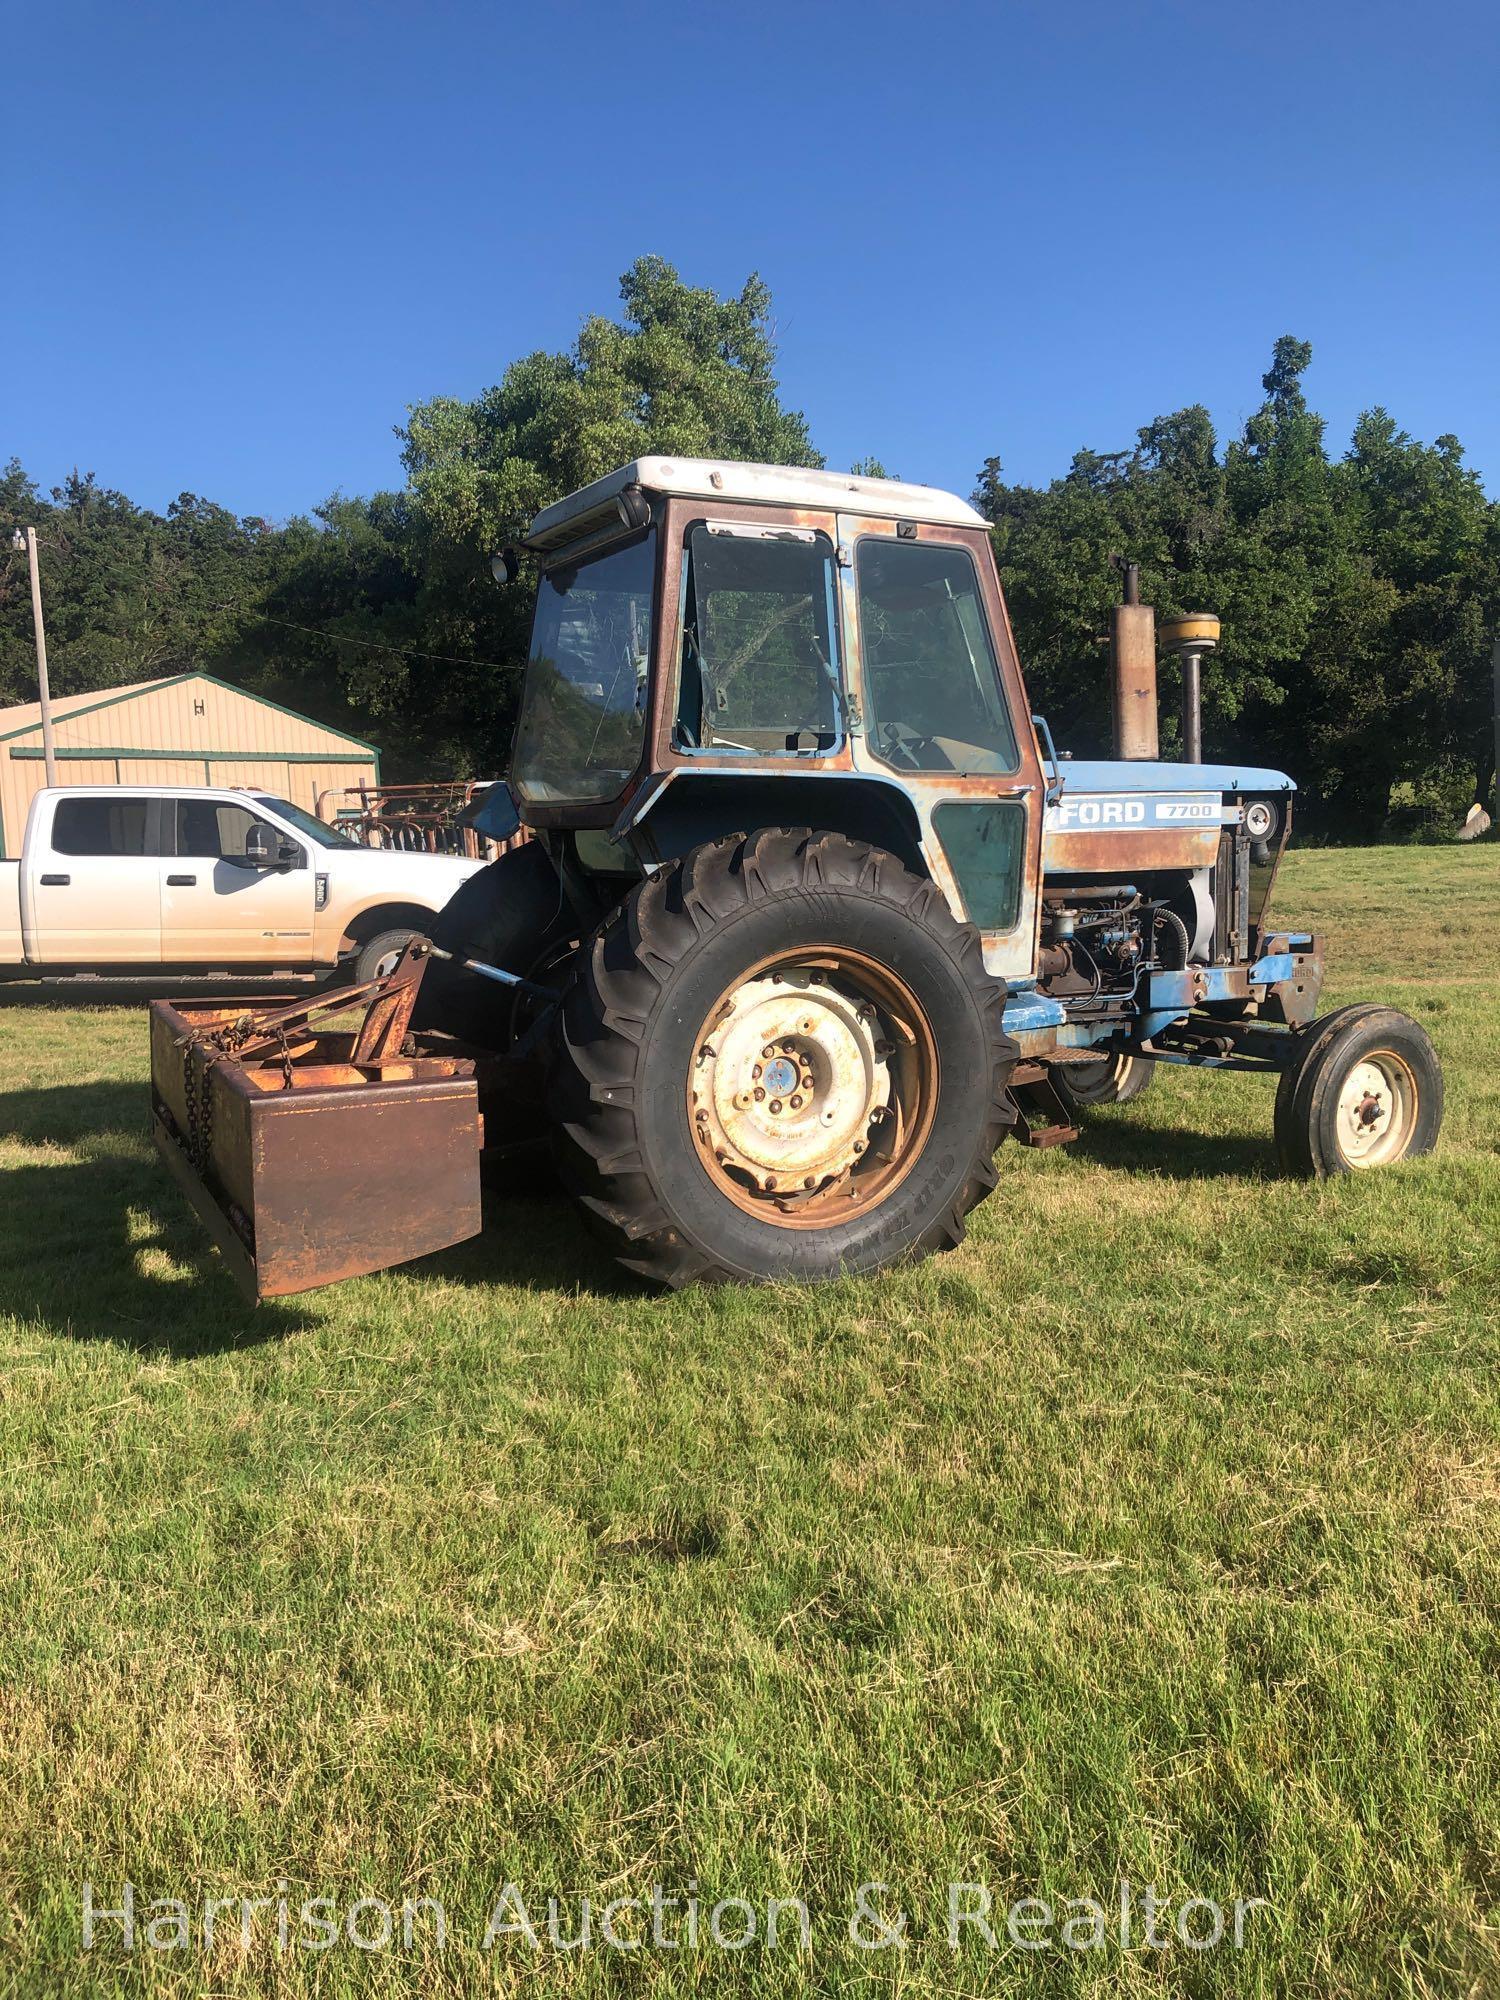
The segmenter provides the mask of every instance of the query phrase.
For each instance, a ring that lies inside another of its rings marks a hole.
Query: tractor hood
[[[1296,788],[1294,782],[1282,772],[1264,768],[1203,763],[1199,764],[1159,761],[1104,760],[1071,760],[1064,758],[1056,768],[1063,785],[1063,797],[1073,794],[1207,793],[1262,796],[1293,793]]]
[[[1254,767],[1128,760],[1063,760],[1049,769],[1062,784],[1045,810],[1043,862],[1045,874],[1117,874],[1159,870],[1192,871],[1213,865],[1224,825],[1238,823],[1243,797],[1288,799],[1296,787],[1284,773]]]

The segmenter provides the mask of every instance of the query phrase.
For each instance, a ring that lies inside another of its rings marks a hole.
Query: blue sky
[[[1492,4],[1253,0],[855,5],[474,4],[83,5],[20,6],[7,7],[0,103],[8,188],[1,444],[48,486],[75,465],[157,507],[185,488],[275,518],[401,479],[394,429],[408,403],[438,393],[473,395],[522,352],[567,346],[585,312],[616,310],[618,275],[638,253],[660,252],[694,281],[732,290],[757,268],[774,291],[784,389],[834,466],[873,452],[899,473],[968,491],[987,454],[1031,482],[1062,473],[1076,447],[1121,448],[1155,414],[1201,400],[1227,435],[1253,410],[1274,337],[1289,330],[1314,343],[1309,392],[1341,448],[1358,409],[1379,401],[1418,436],[1457,432],[1492,493],[1500,491],[1500,23]]]

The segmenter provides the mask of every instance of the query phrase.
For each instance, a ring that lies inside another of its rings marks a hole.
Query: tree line
[[[382,744],[391,777],[492,774],[506,766],[529,621],[525,587],[496,588],[488,558],[550,500],[648,451],[821,466],[806,419],[780,400],[768,288],[755,276],[731,298],[688,285],[663,259],[643,258],[622,279],[620,316],[588,318],[571,350],[522,357],[474,401],[441,397],[412,406],[402,432],[403,490],[327,501],[311,515],[276,524],[185,492],[162,515],[78,472],[44,495],[14,459],[0,475],[0,704],[35,698],[26,559],[11,549],[11,528],[33,520],[40,534],[54,693],[70,694],[198,667]],[[1154,419],[1121,451],[1080,450],[1065,474],[1043,488],[1008,483],[999,456],[984,459],[973,499],[990,524],[1031,694],[1061,742],[1079,752],[1107,750],[1108,710],[1102,638],[1118,585],[1109,557],[1125,554],[1141,563],[1143,594],[1162,614],[1210,609],[1224,620],[1222,647],[1203,664],[1204,754],[1282,766],[1304,787],[1304,824],[1343,839],[1453,823],[1493,782],[1490,647],[1500,624],[1500,515],[1451,434],[1423,444],[1373,406],[1336,457],[1302,386],[1313,356],[1304,341],[1277,340],[1256,414],[1222,447],[1206,409],[1196,405]],[[1163,750],[1174,754],[1173,669],[1163,666]]]

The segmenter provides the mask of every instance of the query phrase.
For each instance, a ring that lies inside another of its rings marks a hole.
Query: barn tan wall
[[[243,786],[285,797],[311,811],[320,792],[376,778],[375,755],[339,733],[201,677],[116,699],[101,696],[101,706],[56,717],[54,732],[59,756],[59,783],[70,785],[122,783]],[[0,835],[6,855],[18,854],[32,796],[46,783],[39,726],[10,742],[0,741]]]

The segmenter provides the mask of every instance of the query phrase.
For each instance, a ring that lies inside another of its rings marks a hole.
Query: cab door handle
[[[45,886],[69,886],[71,878],[69,874],[45,873],[40,876],[40,885]]]
[[[168,886],[195,886],[197,880],[196,875],[188,874],[169,874],[166,879]]]

